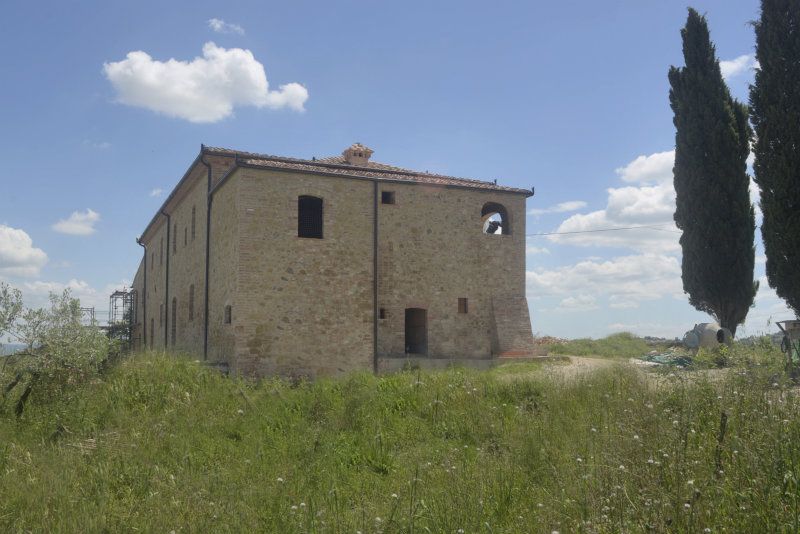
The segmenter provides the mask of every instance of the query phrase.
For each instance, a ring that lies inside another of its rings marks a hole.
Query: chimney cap
[[[343,155],[346,162],[351,165],[359,165],[366,166],[370,158],[374,151],[368,147],[360,143],[354,143],[342,152]]]

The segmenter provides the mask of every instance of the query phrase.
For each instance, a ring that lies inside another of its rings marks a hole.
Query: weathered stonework
[[[418,173],[368,162],[371,150],[356,144],[342,157],[319,161],[296,160],[205,148],[139,239],[148,251],[134,279],[138,302],[133,341],[139,347],[167,348],[197,354],[211,362],[226,363],[234,372],[247,375],[331,375],[358,369],[395,368],[386,362],[407,356],[410,346],[406,323],[406,309],[422,309],[427,342],[422,358],[449,360],[490,360],[501,355],[529,353],[532,339],[525,294],[525,199],[532,193],[486,183]],[[310,196],[322,199],[323,239],[298,237],[298,197]],[[487,202],[504,208],[504,235],[483,233]],[[209,196],[211,200],[210,235],[208,242],[208,341],[205,345],[206,216]],[[194,211],[194,240],[191,230]]]

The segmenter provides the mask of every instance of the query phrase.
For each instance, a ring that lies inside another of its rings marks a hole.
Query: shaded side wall
[[[189,352],[196,356],[203,356],[205,258],[206,204],[207,175],[205,166],[197,165],[191,174],[192,182],[177,204],[171,210],[172,234],[169,255],[170,253],[170,321],[172,320],[171,309],[173,298],[177,305],[176,337],[173,345],[170,331],[169,347],[173,350]],[[194,285],[194,297],[190,314],[190,293]],[[194,237],[192,231],[192,211],[194,209]]]
[[[190,352],[199,358],[203,357],[203,348],[207,197],[207,168],[198,162],[190,169],[186,182],[166,207],[166,211],[171,215],[170,239],[175,240],[177,247],[173,249],[172,240],[167,251],[167,237],[166,216],[157,215],[155,224],[143,238],[148,250],[147,271],[147,286],[142,282],[142,294],[147,293],[147,310],[146,317],[142,313],[142,324],[146,323],[147,336],[142,348],[166,349]],[[205,156],[205,160],[212,166],[212,182],[217,183],[233,165],[234,157]],[[173,345],[171,333],[171,306],[174,297],[177,305],[176,339]],[[194,301],[193,320],[189,319],[189,294],[191,285],[194,285]],[[170,258],[168,303],[166,294],[166,253]],[[195,232],[193,240],[191,233],[191,208],[195,207]]]
[[[147,296],[147,315],[143,318],[146,322],[147,338],[144,346],[149,349],[161,350],[165,348],[164,335],[166,276],[166,220],[162,215],[159,219],[157,227],[151,231],[147,244],[147,285],[145,289]]]
[[[357,369],[372,369],[372,182],[247,168],[235,171],[239,182],[239,287],[235,317],[237,340],[237,368],[241,373],[301,375],[335,374]],[[323,240],[297,237],[297,202],[300,195],[323,197]]]
[[[134,291],[134,306],[133,329],[131,333],[132,337],[132,348],[135,350],[142,350],[144,343],[144,331],[143,327],[144,315],[144,304],[143,300],[144,280],[144,261],[140,260],[138,267],[131,286]],[[141,250],[141,247],[137,247]]]

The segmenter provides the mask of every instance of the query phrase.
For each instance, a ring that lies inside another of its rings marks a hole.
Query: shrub
[[[19,392],[15,404],[16,416],[21,416],[29,398],[35,390],[43,399],[56,396],[66,387],[73,386],[97,374],[101,364],[108,356],[111,344],[108,338],[95,324],[83,325],[79,300],[71,296],[69,289],[60,294],[51,294],[49,308],[19,310],[7,328],[12,333],[26,346],[25,350],[11,357],[12,377],[3,390],[3,404],[15,392]],[[16,292],[5,304],[0,304],[0,309],[10,309]],[[7,291],[0,296],[11,295]]]

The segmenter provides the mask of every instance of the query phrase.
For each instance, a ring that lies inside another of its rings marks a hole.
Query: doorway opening
[[[405,352],[409,354],[427,355],[428,348],[427,331],[427,310],[419,308],[409,308],[405,310]]]

